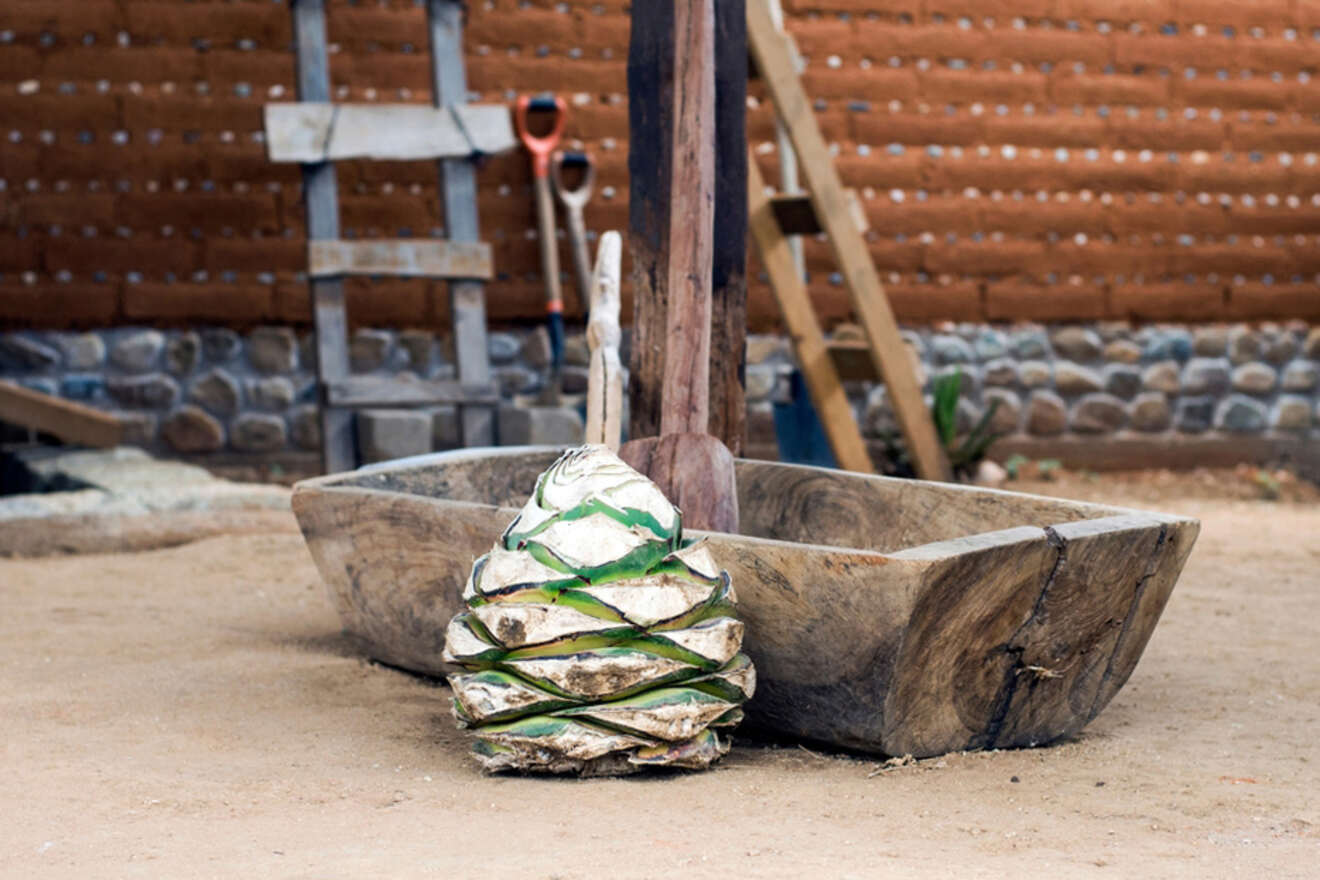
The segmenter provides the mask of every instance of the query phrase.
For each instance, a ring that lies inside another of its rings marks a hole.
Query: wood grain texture
[[[453,404],[497,404],[499,399],[498,387],[493,384],[479,386],[466,384],[452,380],[403,380],[392,377],[357,375],[330,382],[325,388],[327,401],[335,407],[414,406]]]
[[[49,434],[67,443],[99,447],[112,447],[122,441],[123,425],[118,418],[108,413],[71,401],[37,392],[6,380],[0,380],[0,421]]]
[[[308,274],[315,278],[345,275],[379,275],[397,277],[420,277],[442,279],[489,279],[493,277],[490,245],[480,242],[457,242],[421,239],[363,240],[324,239],[308,241]]]
[[[827,234],[836,261],[852,296],[853,307],[866,331],[877,367],[882,373],[918,474],[926,480],[950,480],[951,471],[937,436],[893,314],[878,277],[867,244],[858,231],[833,159],[817,124],[795,68],[786,36],[776,30],[764,4],[755,2],[748,5],[748,35],[755,61],[798,155],[806,186],[818,219]]]
[[[717,438],[707,434],[665,434],[658,438],[644,438],[629,441],[620,447],[619,456],[637,471],[648,476],[671,502],[681,510],[685,527],[718,532],[737,533],[739,521],[737,485],[733,455]]]
[[[586,443],[603,444],[616,451],[621,441],[621,418],[623,398],[623,372],[619,352],[622,335],[620,327],[620,296],[622,241],[619,232],[607,231],[601,235],[590,291],[590,317],[586,332],[586,338],[589,350],[589,369],[585,427]]]
[[[747,725],[772,734],[872,753],[926,756],[951,750],[1040,744],[1074,733],[1099,713],[1132,673],[1197,535],[1194,519],[987,490],[761,462],[737,461],[741,518],[746,534],[687,532],[707,539],[716,562],[731,574],[747,629],[744,646],[759,670],[757,696],[747,705]],[[474,558],[488,550],[560,449],[528,448],[443,453],[298,484],[293,508],[347,630],[360,638],[371,655],[406,668],[441,675],[440,634],[460,605],[460,589]]]
[[[790,335],[796,358],[836,460],[843,469],[871,474],[874,468],[857,424],[856,417],[828,354],[823,333],[804,284],[795,267],[790,247],[765,193],[765,182],[749,150],[747,164],[749,179],[747,195],[752,238]]]
[[[446,158],[468,158],[476,154],[495,154],[512,149],[516,144],[508,109],[505,105],[456,105],[446,108],[409,104],[334,104],[326,102],[301,101],[296,103],[269,103],[264,106],[264,127],[268,160],[275,162],[314,163],[355,159],[382,160],[420,160]]]

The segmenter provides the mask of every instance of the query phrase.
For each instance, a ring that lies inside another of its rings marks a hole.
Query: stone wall
[[[925,380],[960,369],[966,391],[958,418],[968,426],[994,401],[1000,401],[993,425],[1012,439],[1067,440],[1099,446],[1126,438],[1285,438],[1291,442],[1320,440],[1320,329],[1297,324],[1132,327],[1125,323],[1054,325],[943,324],[903,331]],[[18,331],[0,335],[0,378],[116,412],[129,424],[129,442],[163,454],[231,453],[254,457],[318,449],[319,435],[310,334],[268,325],[243,334],[217,327],[188,331],[124,328],[85,333]],[[500,443],[573,443],[581,434],[578,408],[586,386],[586,347],[580,332],[569,334],[562,409],[537,407],[550,350],[543,329],[492,332],[488,349],[502,397],[499,424]],[[351,362],[356,373],[451,379],[455,372],[449,339],[426,330],[363,329],[351,337]],[[366,461],[453,447],[460,443],[453,406],[419,410],[365,411],[358,419],[359,441]],[[786,338],[754,334],[748,343],[749,454],[774,456],[773,405],[785,401],[794,361]],[[847,388],[866,438],[874,440],[897,429],[884,386],[849,381]]]

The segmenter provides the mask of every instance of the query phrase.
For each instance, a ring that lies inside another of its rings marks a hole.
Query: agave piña
[[[713,729],[735,725],[755,685],[754,668],[740,650],[744,625],[735,617],[735,597],[727,573],[718,569],[704,544],[683,541],[680,513],[653,484],[603,446],[591,445],[569,450],[539,478],[534,493],[491,551],[476,561],[464,590],[465,609],[451,621],[446,634],[445,659],[467,670],[450,678],[457,722],[477,734],[474,752],[487,770],[532,770],[589,774],[628,773],[651,764],[703,769],[727,751],[729,743]]]

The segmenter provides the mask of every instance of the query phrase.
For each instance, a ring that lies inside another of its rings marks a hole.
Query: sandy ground
[[[482,777],[448,716],[446,689],[360,660],[340,636],[313,566],[296,535],[226,536],[147,553],[0,561],[0,749],[0,876],[27,877],[559,877],[1001,877],[1027,869],[1055,877],[1320,877],[1320,505],[1209,498],[1100,480],[1061,488],[1120,503],[1126,498],[1203,518],[1202,537],[1145,656],[1125,690],[1077,740],[1037,750],[953,755],[882,771],[874,760],[739,743],[719,769],[704,774],[588,781]]]

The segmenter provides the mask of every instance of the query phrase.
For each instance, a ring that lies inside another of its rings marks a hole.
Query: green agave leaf
[[[657,746],[654,740],[600,727],[585,720],[533,715],[512,722],[481,727],[477,732],[481,740],[515,750],[528,764],[550,763],[567,758],[580,761],[592,760],[612,752]]]
[[[744,625],[734,617],[718,617],[681,629],[658,631],[626,644],[641,647],[658,655],[682,660],[709,671],[722,667],[735,657],[741,644]]]
[[[615,640],[634,637],[639,630],[630,623],[596,617],[563,603],[494,602],[473,608],[469,613],[476,618],[503,648],[515,650],[550,644],[561,644],[578,638],[597,637]]]
[[[651,542],[643,544],[619,558],[603,565],[576,568],[569,562],[559,557],[548,547],[536,541],[529,541],[523,549],[539,562],[558,572],[576,577],[590,583],[642,576],[659,563],[671,550],[664,542]]]
[[[448,662],[466,664],[484,664],[498,659],[505,653],[495,640],[469,612],[462,612],[451,620],[446,631],[442,659]]]
[[[728,751],[729,746],[727,742],[721,740],[712,730],[706,729],[691,739],[678,743],[657,745],[653,747],[638,749],[629,759],[631,763],[639,765],[661,765],[692,769],[704,769]]]
[[[656,646],[640,646],[635,642],[614,646],[603,646],[560,655],[505,658],[497,663],[498,668],[518,676],[553,694],[581,701],[617,699],[660,685],[675,683],[701,674],[703,670],[685,659],[663,656],[648,649]]]
[[[555,524],[575,521],[599,514],[631,529],[644,528],[652,534],[655,540],[663,541],[674,550],[677,546],[675,539],[678,534],[678,526],[667,529],[649,512],[632,508],[620,508],[597,496],[593,496],[577,506],[553,516],[537,524],[531,530],[516,532],[511,530],[519,523],[516,519],[505,532],[502,539],[506,549],[512,550],[520,548],[527,541],[533,539]]]
[[[734,703],[741,703],[751,698],[755,692],[756,680],[755,669],[747,655],[740,653],[722,668],[714,672],[684,681],[684,686],[698,689]]]
[[[512,674],[496,670],[485,670],[477,672],[450,676],[449,680],[454,696],[454,713],[466,726],[483,725],[504,721],[528,714],[541,713],[574,705],[574,701],[561,696],[551,694]]]
[[[627,698],[558,710],[553,715],[589,719],[601,725],[636,735],[673,742],[693,737],[713,721],[737,708],[734,704],[699,690],[685,687],[662,687],[648,690]]]

